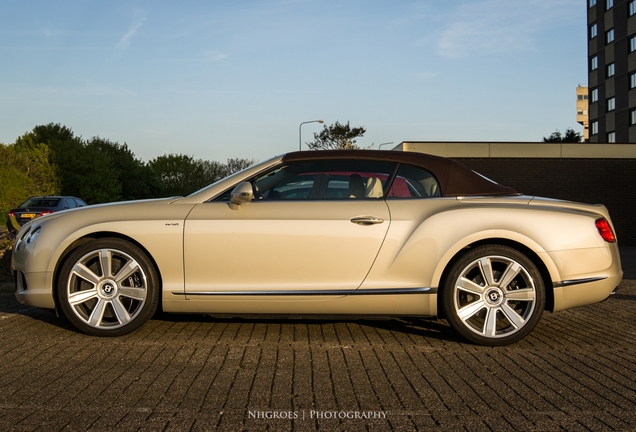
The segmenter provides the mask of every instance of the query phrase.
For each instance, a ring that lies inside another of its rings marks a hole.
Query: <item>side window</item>
[[[65,203],[64,208],[67,209],[75,208],[76,207],[75,203],[73,199],[67,199],[69,198],[65,199]]]
[[[441,193],[437,179],[428,171],[422,168],[409,165],[401,165],[390,189],[387,196],[388,199],[421,198],[440,197]]]
[[[255,200],[305,200],[309,199],[320,200],[378,199],[385,197],[386,186],[396,168],[396,164],[382,161],[347,160],[329,160],[323,161],[302,162],[285,166],[256,179],[253,183],[255,192]]]
[[[263,191],[262,197],[269,199],[310,199],[315,186],[317,183],[317,174],[311,173],[302,173],[290,177],[275,185],[268,190]]]
[[[351,176],[344,174],[326,174],[326,182],[325,199],[345,199],[350,197],[349,189],[350,189]]]

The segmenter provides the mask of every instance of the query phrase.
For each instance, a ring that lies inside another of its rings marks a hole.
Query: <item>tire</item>
[[[490,346],[501,346],[517,342],[529,334],[540,320],[545,304],[545,287],[540,273],[532,261],[522,253],[512,248],[498,245],[484,245],[471,250],[462,256],[452,265],[443,287],[442,298],[442,306],[447,322],[464,338],[476,344]]]
[[[124,240],[113,238],[105,238],[91,241],[81,246],[71,253],[62,266],[59,273],[56,293],[59,305],[65,317],[81,332],[96,336],[119,336],[133,332],[146,323],[157,310],[159,297],[159,279],[154,265],[145,253],[138,247]]]

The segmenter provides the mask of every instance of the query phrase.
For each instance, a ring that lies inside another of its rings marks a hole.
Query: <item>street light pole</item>
[[[303,124],[312,123],[324,123],[324,120],[321,119],[319,120],[308,121],[300,123],[299,128],[299,151],[302,150],[302,126]]]

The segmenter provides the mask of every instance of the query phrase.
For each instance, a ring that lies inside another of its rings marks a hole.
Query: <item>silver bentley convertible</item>
[[[160,307],[164,312],[209,314],[225,316],[254,316],[441,317],[472,343],[495,346],[516,342],[533,330],[544,310],[556,311],[606,300],[623,278],[614,229],[606,207],[522,195],[510,188],[497,184],[450,159],[423,154],[392,151],[355,150],[295,152],[271,158],[185,197],[105,204],[56,213],[29,221],[19,232],[12,259],[18,301],[28,305],[59,310],[79,331],[98,336],[119,336],[140,328]]]

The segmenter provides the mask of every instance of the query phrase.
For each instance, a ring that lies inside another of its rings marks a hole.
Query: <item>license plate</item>
[[[24,219],[32,219],[36,217],[36,214],[34,213],[25,213],[20,216]]]

